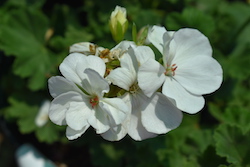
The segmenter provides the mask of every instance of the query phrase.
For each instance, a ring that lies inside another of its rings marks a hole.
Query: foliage
[[[67,2],[42,0],[43,1],[21,0],[7,0],[0,3],[0,74],[1,80],[0,91],[1,97],[0,115],[11,125],[17,126],[25,141],[27,135],[33,135],[33,139],[27,142],[41,143],[48,148],[44,153],[52,160],[72,166],[80,161],[84,161],[85,165],[102,167],[106,166],[143,167],[147,166],[154,167],[174,167],[178,166],[191,167],[209,167],[214,166],[227,167],[250,166],[249,156],[250,152],[249,142],[250,138],[250,72],[249,68],[250,60],[250,6],[249,1],[203,0],[199,1],[189,0],[139,0],[125,1],[125,0],[101,2],[96,0],[88,0]],[[96,135],[90,130],[76,141],[67,142],[65,135],[65,127],[56,126],[49,121],[42,127],[37,127],[34,121],[42,102],[46,99],[51,99],[48,92],[47,83],[48,77],[58,74],[58,66],[67,55],[69,46],[78,42],[89,41],[105,47],[111,47],[115,45],[110,32],[108,23],[110,14],[117,4],[127,9],[129,25],[125,38],[132,40],[132,28],[135,33],[135,23],[138,31],[145,26],[155,24],[163,25],[169,30],[173,31],[183,27],[190,27],[198,29],[208,37],[213,48],[213,56],[221,63],[224,73],[224,80],[220,90],[210,95],[206,95],[207,105],[199,114],[193,115],[185,114],[181,126],[165,135],[139,142],[133,141],[128,137],[118,142],[108,142]],[[51,146],[65,150],[58,153],[62,158],[58,158],[48,153]],[[81,150],[81,154],[72,159],[70,155],[71,148],[77,148]]]

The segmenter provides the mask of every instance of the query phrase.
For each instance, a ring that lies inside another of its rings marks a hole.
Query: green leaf
[[[250,76],[250,71],[248,68],[244,68],[242,67],[247,67],[250,63],[250,56],[246,56],[250,51],[249,44],[250,44],[250,40],[249,43],[240,43],[238,44],[230,56],[226,60],[224,65],[227,70],[227,74],[228,72],[230,76],[237,79],[244,80],[248,79]]]
[[[35,115],[30,113],[35,113],[37,113],[35,112],[39,109],[35,106],[30,106],[24,102],[20,101],[17,100],[17,99],[10,97],[8,100],[8,101],[10,104],[10,105],[6,110],[6,115],[9,117],[20,118],[24,118],[28,116],[26,115]]]
[[[105,143],[102,141],[101,143],[97,143],[93,145],[91,145],[90,150],[91,158],[93,158],[93,160],[92,161],[95,166],[105,167],[110,166],[121,166],[121,156],[124,155],[124,151],[122,150],[115,149],[113,144],[109,143]]]
[[[184,119],[181,125],[176,129],[166,134],[166,147],[159,148],[157,153],[159,157],[159,158],[163,163],[165,162],[169,163],[169,166],[199,166],[198,158],[202,156],[202,155],[209,146],[213,144],[212,132],[210,129],[206,129],[202,127],[200,127],[199,122],[199,114],[195,115],[189,115],[185,114]]]
[[[23,78],[30,78],[28,87],[33,90],[37,90],[46,87],[46,82],[47,78],[46,75],[48,73],[51,66],[51,61],[49,53],[45,46],[45,34],[48,28],[48,21],[46,17],[38,10],[26,9],[28,10],[13,10],[10,14],[6,16],[5,21],[0,29],[0,47],[7,55],[11,55],[16,57],[13,67],[13,72]]]
[[[75,27],[71,26],[70,25],[67,29],[66,33],[65,44],[67,46],[69,46],[76,43],[81,42],[91,41],[93,39],[93,35],[89,34],[86,30],[81,28],[82,29],[76,29]]]
[[[173,30],[175,31],[181,28],[186,27],[191,28],[195,28],[199,30],[207,36],[210,36],[213,32],[215,29],[215,23],[213,18],[209,15],[205,14],[201,11],[197,9],[188,7],[190,8],[185,8],[181,14],[179,13],[172,13],[168,15],[165,23],[168,30]]]
[[[241,167],[238,165],[231,164],[229,165],[219,165],[219,167]]]
[[[162,15],[162,13],[160,12],[155,10],[151,10],[143,8],[137,8],[139,7],[133,4],[130,6],[126,6],[128,13],[131,18],[130,19],[134,21],[132,22],[135,22],[138,28],[139,29],[145,26],[149,25],[153,25],[161,23]]]
[[[76,28],[70,25],[66,28],[65,37],[59,36],[52,37],[50,41],[49,40],[49,45],[54,48],[58,49],[58,51],[67,50],[67,53],[64,55],[65,57],[68,52],[70,45],[81,42],[85,42],[93,40],[93,35],[89,34],[85,29],[79,28],[81,29],[76,29]]]
[[[6,3],[9,5],[14,6],[18,6],[18,7],[22,6],[23,7],[28,6],[32,6],[34,8],[38,8],[42,6],[45,2],[47,0],[38,0],[40,1],[32,0],[8,0]]]
[[[240,33],[241,33],[243,29],[241,28],[246,28],[245,26],[249,25],[250,13],[250,6],[245,4],[246,3],[233,2],[235,3],[224,3],[226,2],[222,3],[221,4],[219,7],[219,11],[221,14],[230,16],[233,22],[230,24],[235,25],[233,32],[235,30]]]
[[[2,24],[1,29],[1,36],[0,40],[1,44],[0,47],[9,55],[15,55],[19,57],[21,56],[28,57],[31,55],[35,56],[36,55],[37,55],[43,46],[45,34],[47,29],[47,20],[45,16],[43,14],[36,10],[15,10],[5,16],[5,22]]]
[[[35,130],[36,127],[35,122],[35,117],[38,111],[38,108],[35,106],[30,106],[24,102],[18,100],[13,98],[9,98],[10,107],[7,108],[5,112],[5,116],[8,118],[12,117],[18,120],[17,123],[19,127],[19,130],[23,133],[29,133]]]
[[[167,156],[169,157],[169,165],[167,166],[174,167],[199,167],[199,164],[197,160],[194,156],[186,157],[188,156],[182,156],[184,155],[179,153],[181,152],[177,152],[170,154],[170,152]]]
[[[228,164],[226,160],[226,158],[218,156],[216,153],[215,147],[213,146],[209,146],[204,153],[199,156],[199,162],[201,167],[216,167],[220,165],[221,164]]]
[[[242,130],[242,132],[244,135],[250,132],[250,121],[249,123],[250,117],[250,112],[248,108],[244,108],[243,106],[240,107],[238,106],[227,107],[225,114],[224,113],[224,118],[225,122],[226,122],[231,125],[234,125],[238,127]]]
[[[34,112],[32,112],[31,115],[26,115],[26,117],[23,117],[17,121],[17,122],[20,132],[24,134],[33,132],[36,128],[35,121],[35,117],[36,113]]]
[[[65,127],[55,125],[50,122],[46,123],[43,127],[39,128],[38,127],[35,133],[37,137],[40,142],[52,143],[60,140],[60,137],[62,137],[60,133],[61,130],[65,131]],[[64,131],[63,135],[65,133]],[[62,136],[65,137],[65,136],[66,135]]]
[[[248,147],[250,138],[250,134],[243,135],[238,127],[225,124],[222,124],[217,128],[215,132],[214,137],[216,144],[216,150],[217,154],[223,157],[226,157],[228,162],[236,165],[243,166],[250,164],[249,153],[250,155],[250,148]]]
[[[232,101],[231,99],[231,104],[234,105],[238,105],[238,107],[242,107],[249,108],[250,106],[249,101],[250,97],[250,93],[249,89],[250,85],[250,80],[248,79],[244,80],[239,82],[240,81],[238,81],[233,90],[233,96],[235,97]]]
[[[197,147],[200,152],[202,153],[207,149],[209,145],[211,145],[213,141],[212,136],[212,131],[209,129],[197,129],[199,128],[192,130],[189,134],[188,139],[189,139],[193,140],[193,144]]]
[[[37,90],[41,88],[46,87],[47,79],[47,74],[49,74],[49,70],[48,69],[50,66],[50,60],[48,57],[47,53],[44,52],[43,54],[41,51],[39,55],[33,55],[28,58],[22,57],[17,58],[14,63],[13,67],[14,71],[15,74],[20,76],[24,78],[26,77],[30,77],[28,84],[29,88],[32,90]]]
[[[221,107],[213,103],[208,103],[209,111],[212,115],[214,117],[218,120],[221,121],[223,121],[223,110],[220,108]]]
[[[118,161],[120,158],[124,153],[122,150],[116,150],[113,145],[109,144],[103,144],[105,143],[101,144],[101,147],[107,156],[111,159],[115,161]]]
[[[218,120],[221,122],[234,126],[236,126],[241,129],[243,134],[249,133],[250,131],[250,121],[249,123],[250,117],[250,113],[249,108],[246,104],[248,103],[248,99],[250,98],[250,93],[242,86],[238,85],[234,90],[235,91],[233,96],[234,96],[233,100],[230,100],[227,104],[227,106],[220,106],[213,103],[209,103],[209,110],[212,115]]]
[[[215,38],[219,37],[220,38],[217,44],[221,47],[224,53],[229,54],[237,45],[237,43],[242,44],[246,42],[247,44],[250,40],[246,37],[249,33],[250,19],[250,7],[244,3],[236,2],[232,2],[230,3],[226,1],[225,2],[221,1],[223,2],[218,5],[218,8],[217,17],[215,17],[217,29],[217,33],[219,33],[215,36]]]

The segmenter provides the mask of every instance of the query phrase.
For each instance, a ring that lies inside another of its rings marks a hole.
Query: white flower
[[[93,56],[88,56],[78,53],[74,53],[66,57],[59,67],[61,72],[64,77],[59,76],[51,77],[49,80],[49,89],[50,93],[54,99],[51,104],[49,115],[51,121],[58,125],[68,125],[66,132],[67,139],[75,139],[82,135],[91,125],[94,128],[98,134],[103,133],[110,129],[112,127],[121,124],[125,120],[127,112],[130,112],[126,104],[120,98],[104,98],[104,94],[109,92],[109,83],[103,78],[105,71],[105,64],[99,57]]]
[[[120,58],[121,67],[117,68],[109,73],[111,74],[106,77],[114,84],[122,88],[127,91],[121,98],[132,108],[132,112],[127,118],[122,125],[118,126],[117,129],[112,129],[101,135],[105,138],[109,140],[113,140],[106,137],[106,133],[111,137],[120,139],[127,133],[135,140],[141,140],[153,137],[159,134],[167,133],[169,131],[177,127],[181,122],[182,118],[182,114],[165,96],[160,93],[154,93],[151,97],[147,97],[140,89],[137,82],[137,73],[139,66],[149,59],[154,59],[154,53],[149,47],[145,46],[139,46],[137,47],[132,45],[130,49]]]
[[[129,46],[134,44],[134,42],[130,41],[122,41],[115,46],[115,47],[110,50],[107,49],[99,53],[101,54],[97,55],[103,59],[105,63],[108,63],[114,61],[118,61],[128,49],[129,47],[131,47]]]
[[[127,50],[131,44],[134,44],[134,42],[130,41],[122,41],[110,50],[106,48],[101,47],[89,42],[84,42],[73,44],[70,48],[70,53],[81,53],[87,56],[90,55],[94,55],[99,57],[106,63],[107,63],[114,60],[118,60]]]
[[[95,44],[88,42],[79,42],[81,43],[76,43],[71,46],[70,45],[70,49],[69,52],[72,53],[76,53],[74,52],[81,53],[87,55],[95,55],[97,46]]]
[[[202,95],[210,93],[216,90],[220,87],[222,80],[222,69],[220,65],[212,56],[212,49],[208,40],[204,35],[197,30],[188,28],[181,29],[176,32],[167,32],[164,27],[153,26],[148,35],[148,39],[160,52],[163,56],[163,66],[153,59],[150,59],[141,66],[138,73],[138,79],[139,85],[145,94],[149,97],[163,84],[162,89],[162,93],[168,97],[175,100],[177,107],[182,110],[189,113],[195,113],[201,110],[205,103]]]
[[[48,114],[49,112],[50,102],[51,101],[47,100],[43,102],[41,106],[35,119],[35,124],[39,127],[41,127],[45,125],[49,119]]]
[[[94,55],[99,56],[105,49],[106,48],[100,47],[92,43],[88,42],[79,42],[81,43],[76,43],[71,46],[70,47],[70,48],[69,52],[72,53],[81,53],[87,56],[90,55]]]

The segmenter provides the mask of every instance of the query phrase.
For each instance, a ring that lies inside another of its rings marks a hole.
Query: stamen
[[[95,45],[90,44],[89,47],[89,49],[92,55],[95,55],[97,46]]]
[[[93,109],[99,102],[99,100],[98,96],[96,96],[90,99],[90,103]]]
[[[172,64],[171,66],[169,65],[167,65],[166,71],[163,73],[167,76],[174,76],[175,75],[175,71],[177,68],[176,64]]]
[[[113,49],[111,53],[110,51],[109,58],[111,60],[118,59],[120,57],[121,53],[121,49],[115,49],[114,51]]]

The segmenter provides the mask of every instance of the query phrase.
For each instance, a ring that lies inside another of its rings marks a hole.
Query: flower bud
[[[147,41],[148,30],[148,26],[145,26],[141,28],[137,35],[137,45],[142,45],[150,43]]]
[[[128,26],[128,22],[126,16],[126,9],[122,7],[118,6],[116,6],[115,10],[111,13],[110,22],[109,21],[111,31],[113,38],[116,42],[119,42],[123,40],[125,32],[126,32]]]

